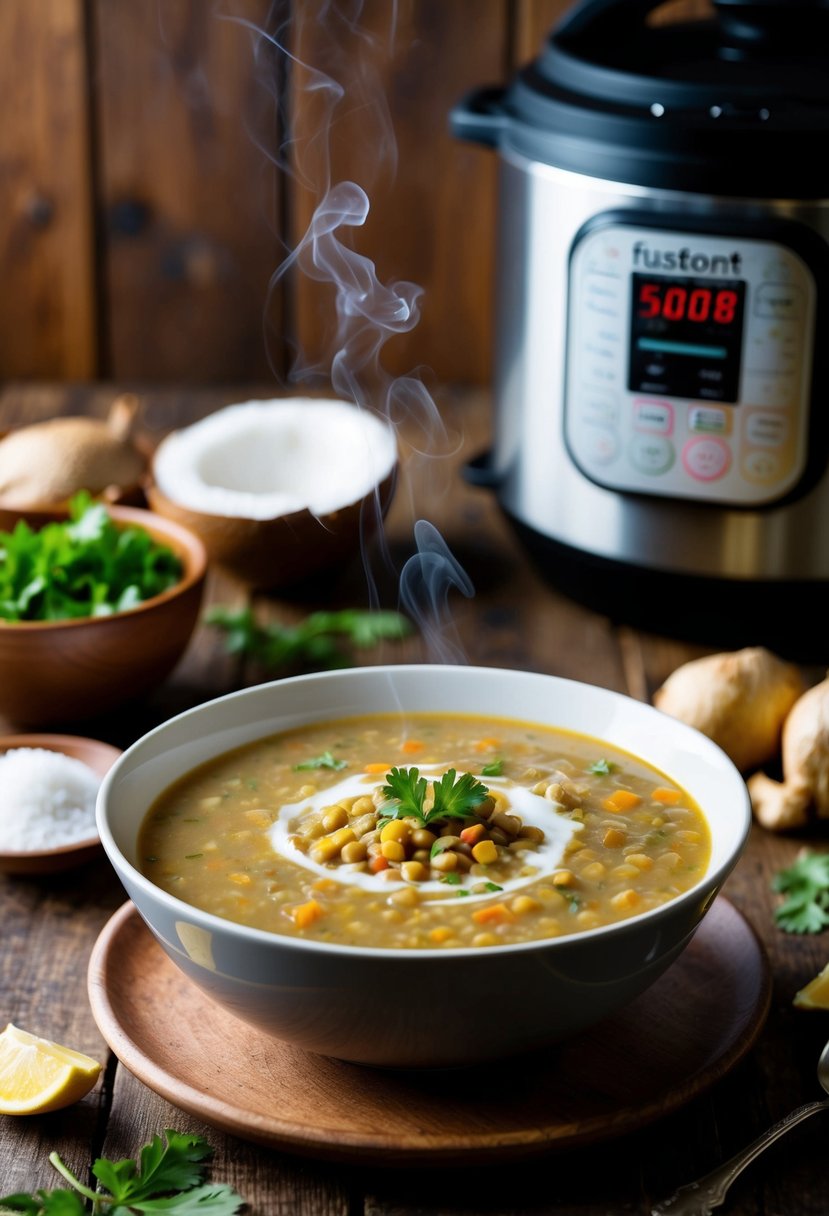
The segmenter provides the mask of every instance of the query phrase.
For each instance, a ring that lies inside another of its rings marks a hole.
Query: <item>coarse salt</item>
[[[63,846],[92,838],[96,835],[95,806],[100,779],[89,767],[77,759],[47,749],[22,747],[8,750],[0,758],[0,852],[28,852]]]

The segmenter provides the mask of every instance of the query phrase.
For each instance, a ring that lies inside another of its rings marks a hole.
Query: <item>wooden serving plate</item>
[[[441,1165],[519,1156],[550,1149],[568,1149],[634,1130],[678,1108],[722,1077],[752,1047],[769,1009],[770,985],[767,959],[752,929],[732,904],[718,897],[688,948],[655,985],[622,1012],[558,1047],[486,1068],[413,1072],[371,1069],[307,1053],[245,1025],[213,1003],[168,960],[130,902],[120,908],[100,933],[89,964],[89,995],[95,1020],[110,1047],[133,1074],[172,1104],[225,1131],[267,1146],[338,1161]]]

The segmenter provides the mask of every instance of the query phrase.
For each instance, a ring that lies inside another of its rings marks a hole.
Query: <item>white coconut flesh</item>
[[[397,459],[396,441],[391,426],[366,411],[344,401],[293,398],[267,401],[255,401],[229,406],[161,441],[154,458],[154,475],[157,488],[171,501],[198,512],[222,516],[266,520],[305,509],[319,517],[361,500],[389,475]]]

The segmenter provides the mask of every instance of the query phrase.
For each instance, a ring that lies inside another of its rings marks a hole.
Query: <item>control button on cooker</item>
[[[776,481],[781,470],[781,463],[778,455],[773,452],[753,450],[745,454],[742,460],[742,472],[746,479],[755,483],[765,484]]]
[[[728,471],[731,463],[731,453],[727,444],[716,438],[695,438],[688,441],[682,451],[682,462],[687,473],[696,480],[711,481],[718,479]]]
[[[611,423],[617,421],[618,415],[618,398],[615,394],[604,392],[600,389],[584,387],[581,394],[581,408],[586,421]]]
[[[633,404],[634,416],[633,426],[636,431],[668,435],[673,434],[674,424],[674,410],[671,403],[646,400],[635,400]]]
[[[745,434],[747,442],[752,445],[766,447],[782,447],[787,440],[789,432],[789,421],[786,415],[755,412],[747,415]]]
[[[579,448],[586,462],[591,464],[606,465],[612,462],[618,454],[620,446],[618,432],[612,427],[601,425],[586,425],[582,430]]]
[[[792,284],[786,283],[763,283],[757,289],[755,297],[754,309],[755,315],[777,319],[793,320],[800,316],[802,305],[802,292],[800,288]]]
[[[652,435],[635,435],[630,443],[629,454],[631,462],[637,470],[648,475],[659,475],[668,471],[673,465],[675,461],[675,450],[673,445],[668,439]]]
[[[726,410],[709,407],[694,407],[689,411],[688,420],[689,430],[695,433],[716,434],[729,434],[731,429],[731,415]]]

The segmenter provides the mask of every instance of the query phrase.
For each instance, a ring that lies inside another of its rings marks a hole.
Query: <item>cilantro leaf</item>
[[[774,877],[772,883],[773,890],[788,897],[775,910],[775,922],[785,932],[803,934],[820,932],[829,925],[829,853],[815,853],[806,851],[789,868],[779,871]]]
[[[484,765],[481,770],[481,775],[489,777],[500,777],[503,772],[503,759],[500,758]]]
[[[59,1189],[48,1191],[40,1189],[35,1195],[15,1194],[0,1198],[0,1213],[8,1211],[22,1213],[26,1216],[87,1216],[87,1210],[79,1194],[75,1191]]]
[[[157,543],[142,527],[118,527],[102,503],[93,503],[89,495],[83,492],[71,500],[69,521],[48,523],[36,532],[20,520],[11,533],[0,533],[0,618],[11,621],[48,621],[107,615],[129,609],[174,585],[182,575],[181,561],[169,547]]]
[[[587,771],[595,775],[605,776],[610,774],[617,766],[613,763],[604,758],[600,758],[588,767]]]
[[[485,801],[489,793],[488,788],[468,772],[456,780],[456,770],[450,769],[440,780],[434,783],[434,807],[427,817],[426,823],[443,817],[460,818],[468,818],[476,807]]]
[[[148,1198],[174,1190],[184,1190],[202,1182],[203,1168],[200,1163],[213,1154],[209,1144],[199,1136],[182,1134],[165,1128],[166,1143],[158,1134],[141,1149],[139,1162],[128,1160],[115,1163],[104,1159],[96,1160],[92,1171],[96,1178],[109,1189],[117,1202],[134,1206],[134,1200]]]
[[[294,771],[307,771],[321,769],[327,769],[336,771],[340,771],[348,766],[346,761],[335,757],[329,749],[317,757],[308,760],[293,766]]]
[[[16,1194],[0,1200],[0,1214],[19,1213],[23,1216],[89,1216],[89,1209],[83,1200],[90,1200],[94,1216],[128,1216],[132,1213],[166,1213],[170,1216],[233,1216],[243,1204],[242,1198],[229,1186],[203,1183],[204,1163],[213,1154],[210,1146],[202,1137],[165,1129],[163,1138],[157,1135],[141,1149],[138,1159],[111,1160],[103,1158],[96,1160],[92,1171],[99,1183],[108,1190],[93,1191],[76,1178],[55,1152],[50,1154],[50,1162],[74,1190],[39,1190],[34,1195]]]
[[[439,779],[433,782],[433,808],[427,812],[423,809],[428,790],[427,779],[420,776],[418,768],[401,769],[394,767],[387,773],[382,792],[387,801],[382,811],[391,817],[415,817],[425,825],[447,818],[469,818],[488,795],[488,789],[469,772],[456,779],[456,769],[450,769]]]
[[[275,622],[264,625],[258,624],[249,606],[240,610],[217,605],[206,614],[205,621],[225,631],[227,652],[252,659],[270,669],[292,664],[319,669],[349,666],[352,659],[340,639],[356,648],[367,648],[384,639],[402,639],[412,632],[409,620],[397,612],[347,609],[332,612],[324,611],[312,613],[295,625],[283,625]]]
[[[394,767],[386,775],[386,782],[381,791],[388,802],[382,809],[390,818],[415,817],[425,824],[427,820],[423,807],[427,791],[427,780],[420,776],[418,768],[402,769]]]

